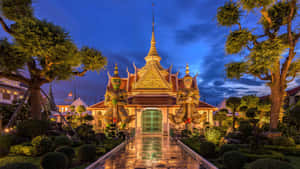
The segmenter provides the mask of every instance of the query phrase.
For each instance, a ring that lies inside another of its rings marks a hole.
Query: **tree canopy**
[[[34,11],[31,0],[0,0],[0,11],[2,15],[0,17],[0,23],[4,31],[5,31],[12,37],[12,41],[5,39],[0,40],[0,77],[9,79],[19,81],[29,86],[31,97],[31,101],[35,108],[30,109],[33,113],[34,118],[39,118],[40,107],[38,105],[40,104],[39,100],[40,88],[43,84],[48,83],[54,80],[64,80],[74,76],[82,76],[88,71],[100,71],[106,64],[106,59],[97,49],[86,47],[78,48],[71,38],[68,32],[61,27],[45,20],[41,20],[34,16]],[[10,26],[5,22],[9,20]]]
[[[217,13],[217,20],[220,26],[232,27],[227,39],[225,49],[228,54],[239,54],[244,57],[238,61],[232,62],[226,65],[227,78],[234,78],[238,79],[247,74],[264,81],[271,88],[271,100],[272,104],[271,111],[271,128],[275,128],[277,127],[280,110],[283,103],[285,91],[288,83],[293,81],[300,74],[300,60],[299,55],[296,54],[296,46],[299,41],[300,35],[299,26],[297,29],[297,23],[299,1],[295,0],[232,0],[225,3],[224,6],[219,7]],[[250,25],[242,21],[244,19],[248,21],[251,16],[252,15],[260,17],[255,23]]]

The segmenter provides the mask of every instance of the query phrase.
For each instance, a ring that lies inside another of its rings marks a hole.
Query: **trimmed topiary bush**
[[[284,136],[279,136],[281,137],[276,137],[273,139],[273,143],[274,145],[285,146],[294,146],[295,144],[295,142],[293,138]]]
[[[72,141],[66,136],[59,136],[55,137],[55,138],[54,142],[56,147],[65,146],[67,146],[72,145]]]
[[[41,158],[40,165],[41,169],[67,169],[69,164],[67,156],[63,153],[57,152],[50,152],[46,154]]]
[[[11,163],[7,164],[4,166],[0,167],[0,169],[39,169],[38,167],[33,164],[29,163],[18,162],[16,163]]]
[[[91,162],[95,160],[96,156],[96,146],[92,144],[86,144],[84,145],[83,145],[79,148],[78,153],[78,159],[82,162]]]
[[[214,143],[205,141],[205,142],[200,143],[199,150],[198,149],[199,154],[205,157],[206,158],[212,158],[216,156],[216,147]]]
[[[9,151],[10,151],[11,141],[11,137],[6,135],[2,136],[0,134],[0,157],[4,157],[4,156],[8,155]]]
[[[93,142],[96,141],[95,133],[93,129],[93,126],[85,124],[84,124],[80,126],[75,129],[75,130],[80,138],[83,142],[88,144]]]
[[[272,159],[259,159],[251,163],[247,164],[245,168],[248,169],[294,169],[294,167],[290,164],[286,162],[278,160]]]
[[[215,128],[208,128],[207,130],[206,128],[204,135],[207,141],[211,142],[215,144],[218,144],[221,138],[221,131]]]
[[[40,155],[44,154],[53,150],[53,145],[52,141],[49,137],[45,136],[38,136],[34,138],[31,143],[32,145],[36,150],[38,154],[39,155]]]
[[[230,151],[225,153],[224,153],[222,158],[224,167],[227,169],[242,169],[246,162],[247,162],[247,158],[241,153],[237,151]]]
[[[10,152],[13,154],[18,155],[33,156],[36,156],[38,154],[36,150],[33,146],[29,145],[17,145],[13,146],[10,148]]]
[[[225,144],[221,146],[219,152],[220,155],[222,155],[226,152],[233,151],[237,151],[239,149],[237,145],[231,144]]]
[[[60,152],[65,154],[68,158],[69,166],[72,164],[72,161],[75,156],[75,151],[73,150],[74,149],[68,146],[60,146],[62,147],[58,147],[55,151],[56,152]]]
[[[17,135],[25,137],[28,137],[33,138],[40,135],[44,135],[47,131],[50,125],[48,121],[42,120],[27,120],[22,122],[17,125]]]

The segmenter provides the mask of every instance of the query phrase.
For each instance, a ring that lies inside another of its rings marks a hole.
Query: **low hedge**
[[[219,151],[219,155],[223,155],[225,152],[232,151],[236,151],[240,148],[236,145],[232,144],[225,144],[221,146]]]
[[[10,148],[10,152],[13,154],[18,155],[33,156],[36,156],[38,154],[36,150],[33,146],[29,145],[17,145],[13,146]]]
[[[267,153],[265,154],[259,154],[247,153],[243,152],[243,156],[244,154],[247,158],[249,163],[250,162],[255,161],[255,160],[268,158],[269,159],[284,160],[286,160],[285,156],[281,153],[276,151],[272,151],[270,150],[265,152]]]
[[[251,163],[247,164],[245,168],[248,169],[294,169],[294,167],[290,164],[286,162],[278,160],[270,159],[259,159]]]
[[[264,148],[267,149],[275,151],[278,151],[284,154],[284,155],[299,156],[300,156],[300,146],[290,147],[282,146],[266,145],[265,144]]]
[[[39,169],[38,167],[30,163],[18,162],[16,163],[10,163],[5,165],[1,167],[0,168],[1,169]]]

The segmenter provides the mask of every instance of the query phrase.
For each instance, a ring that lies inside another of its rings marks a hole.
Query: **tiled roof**
[[[104,108],[107,106],[104,105],[104,101],[101,101],[97,103],[88,107],[88,109],[100,108]]]
[[[299,91],[300,93],[300,86],[297,87],[286,91],[287,93],[287,95],[292,96],[298,93]]]
[[[198,109],[199,108],[216,108],[216,107],[209,104],[205,102],[201,101],[199,101]]]

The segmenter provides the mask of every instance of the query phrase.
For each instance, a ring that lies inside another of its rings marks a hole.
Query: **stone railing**
[[[104,164],[105,160],[113,155],[118,152],[125,147],[128,142],[129,141],[125,141],[121,143],[121,144],[114,148],[110,151],[104,155],[100,157],[97,161],[93,162],[92,164],[85,168],[86,169],[95,169],[102,168],[100,167]]]
[[[208,169],[218,169],[218,168],[204,158],[197,153],[195,152],[190,148],[179,140],[177,140],[178,145],[183,149],[196,160],[200,163],[200,168],[203,169],[201,168]]]

